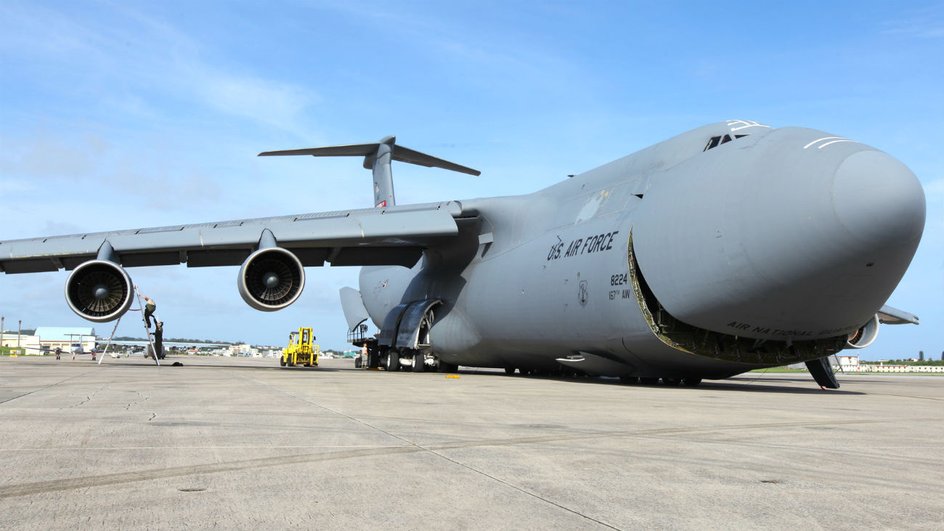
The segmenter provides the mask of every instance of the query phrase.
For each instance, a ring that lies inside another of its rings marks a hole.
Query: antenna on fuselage
[[[395,136],[387,136],[377,143],[321,147],[263,152],[258,156],[282,156],[309,155],[317,157],[326,156],[364,156],[363,168],[372,170],[374,185],[374,205],[379,208],[396,205],[395,200],[391,164],[391,159],[427,167],[436,167],[476,176],[481,175],[479,171],[397,145]]]

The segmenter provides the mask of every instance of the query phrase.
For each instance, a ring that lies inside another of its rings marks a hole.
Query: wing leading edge
[[[121,265],[126,267],[186,264],[191,267],[239,265],[257,248],[264,231],[270,231],[280,247],[292,251],[305,266],[322,266],[326,261],[334,265],[415,265],[425,248],[459,234],[456,219],[462,215],[461,203],[456,202],[439,203],[319,213],[196,224],[15,240],[0,242],[0,271],[10,274],[73,269],[84,262],[95,259],[104,242],[109,243]]]

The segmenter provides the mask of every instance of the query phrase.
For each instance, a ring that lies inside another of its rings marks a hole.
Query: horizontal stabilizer
[[[394,160],[410,163],[427,167],[436,167],[476,176],[481,175],[480,171],[457,164],[435,157],[404,147],[393,145],[392,156]]]
[[[370,169],[373,163],[371,158],[377,154],[379,147],[383,144],[389,145],[392,159],[398,161],[429,167],[435,167],[477,176],[481,174],[480,171],[404,147],[395,144],[395,137],[387,137],[380,142],[375,143],[320,147],[262,152],[258,156],[289,156],[308,155],[317,157],[328,156],[365,156],[364,167]]]
[[[300,155],[321,156],[367,156],[375,153],[379,144],[373,143],[371,144],[361,144],[321,147],[297,149],[273,151],[259,153],[259,156],[296,156]]]

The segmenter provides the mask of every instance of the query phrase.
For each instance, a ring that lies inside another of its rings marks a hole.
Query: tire
[[[279,362],[281,367],[285,367],[286,365],[286,361],[284,356],[280,356]]]
[[[376,351],[372,353],[369,349],[367,360],[367,368],[372,369],[379,368],[381,364],[381,356]]]
[[[682,384],[689,387],[694,387],[698,386],[702,382],[702,378],[685,378],[682,380]]]
[[[639,383],[639,379],[638,377],[630,376],[621,376],[620,379],[621,383],[628,385],[634,385]]]
[[[681,379],[677,378],[663,377],[662,380],[663,385],[670,386],[677,386],[681,383]]]
[[[416,352],[413,356],[412,372],[425,372],[425,354],[421,352]]]
[[[640,384],[645,385],[654,385],[658,384],[659,380],[658,378],[650,377],[641,377],[639,380]]]
[[[458,365],[445,362],[440,360],[438,364],[438,373],[454,373],[458,372]]]
[[[387,354],[384,366],[385,370],[391,372],[395,372],[399,370],[399,353],[392,351]]]
[[[516,371],[516,368],[512,367],[505,367],[505,374],[511,376],[515,375]]]

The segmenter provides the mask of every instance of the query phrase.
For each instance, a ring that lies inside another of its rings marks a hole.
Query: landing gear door
[[[394,347],[397,342],[397,336],[398,328],[401,322],[401,318],[410,303],[404,303],[396,306],[388,313],[378,336],[378,345],[389,347]]]
[[[417,349],[429,347],[428,333],[433,321],[431,309],[442,302],[438,299],[431,299],[411,303],[404,312],[398,328],[395,347],[403,349]]]

